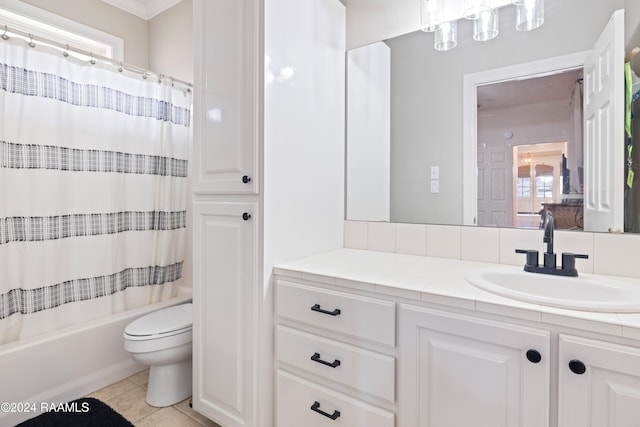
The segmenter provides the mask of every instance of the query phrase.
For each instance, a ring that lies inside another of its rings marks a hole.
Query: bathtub
[[[40,413],[40,408],[76,399],[129,376],[145,368],[131,359],[129,354],[123,348],[123,332],[127,324],[144,314],[169,306],[191,301],[191,289],[181,288],[178,297],[155,304],[118,314],[105,319],[97,320],[55,332],[0,346],[0,426],[11,426],[33,417]]]

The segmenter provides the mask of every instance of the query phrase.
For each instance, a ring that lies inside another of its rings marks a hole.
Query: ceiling
[[[102,1],[139,17],[143,19],[148,20],[179,3],[182,0],[102,0]]]
[[[478,107],[482,109],[497,109],[513,107],[520,105],[553,101],[566,101],[567,105],[571,101],[576,81],[582,78],[582,69],[579,69],[555,74],[521,80],[514,80],[488,85],[481,86],[477,88]]]

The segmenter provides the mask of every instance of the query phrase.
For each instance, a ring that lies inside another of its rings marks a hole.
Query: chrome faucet
[[[575,258],[587,259],[588,255],[569,253],[562,253],[562,268],[556,268],[556,255],[554,252],[554,232],[555,224],[553,216],[550,211],[546,211],[545,218],[542,227],[544,231],[543,242],[547,245],[544,253],[543,264],[541,265],[538,264],[538,250],[526,250],[516,249],[516,253],[522,253],[527,255],[524,270],[529,272],[558,275],[567,276],[577,276],[578,273],[575,267]]]

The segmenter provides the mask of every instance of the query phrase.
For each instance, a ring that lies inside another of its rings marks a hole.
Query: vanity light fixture
[[[438,29],[435,32],[435,38],[434,46],[436,50],[441,51],[447,51],[453,49],[457,44],[457,21],[448,21],[440,24]]]
[[[491,6],[488,0],[464,0],[463,18],[470,20],[475,20],[479,19],[481,13],[486,12],[491,10]]]
[[[437,30],[442,22],[442,15],[444,8],[443,0],[420,0],[420,29],[425,32],[433,32]]]
[[[544,0],[511,0],[516,7],[516,30],[521,31],[530,31],[540,27],[544,21]]]
[[[473,39],[477,41],[486,41],[496,38],[499,33],[498,25],[499,19],[498,9],[491,6],[491,0],[461,0],[457,2],[449,0],[420,0],[420,30],[427,32],[434,32],[434,46],[436,50],[445,51],[453,49],[457,44],[457,22],[460,17],[473,21]],[[544,22],[544,0],[510,0],[516,9],[516,31],[529,31],[539,28]]]

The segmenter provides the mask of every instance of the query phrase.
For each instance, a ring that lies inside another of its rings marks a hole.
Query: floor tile
[[[92,397],[105,402],[111,399],[128,392],[132,390],[139,389],[140,387],[127,379],[125,379],[105,387],[92,393],[87,396]]]
[[[130,381],[146,389],[148,383],[149,377],[149,370],[147,369],[145,370],[126,378]]]
[[[220,427],[219,425],[212,421],[207,418],[190,407],[189,406],[189,399],[187,399],[174,405],[174,408],[188,416],[194,419],[202,425],[208,427]]]
[[[147,416],[135,422],[135,427],[201,427],[201,424],[173,407],[170,406],[162,408]]]
[[[111,399],[105,402],[124,417],[134,424],[138,421],[154,412],[158,411],[160,409],[147,404],[145,398],[147,392],[137,385],[135,389]]]

